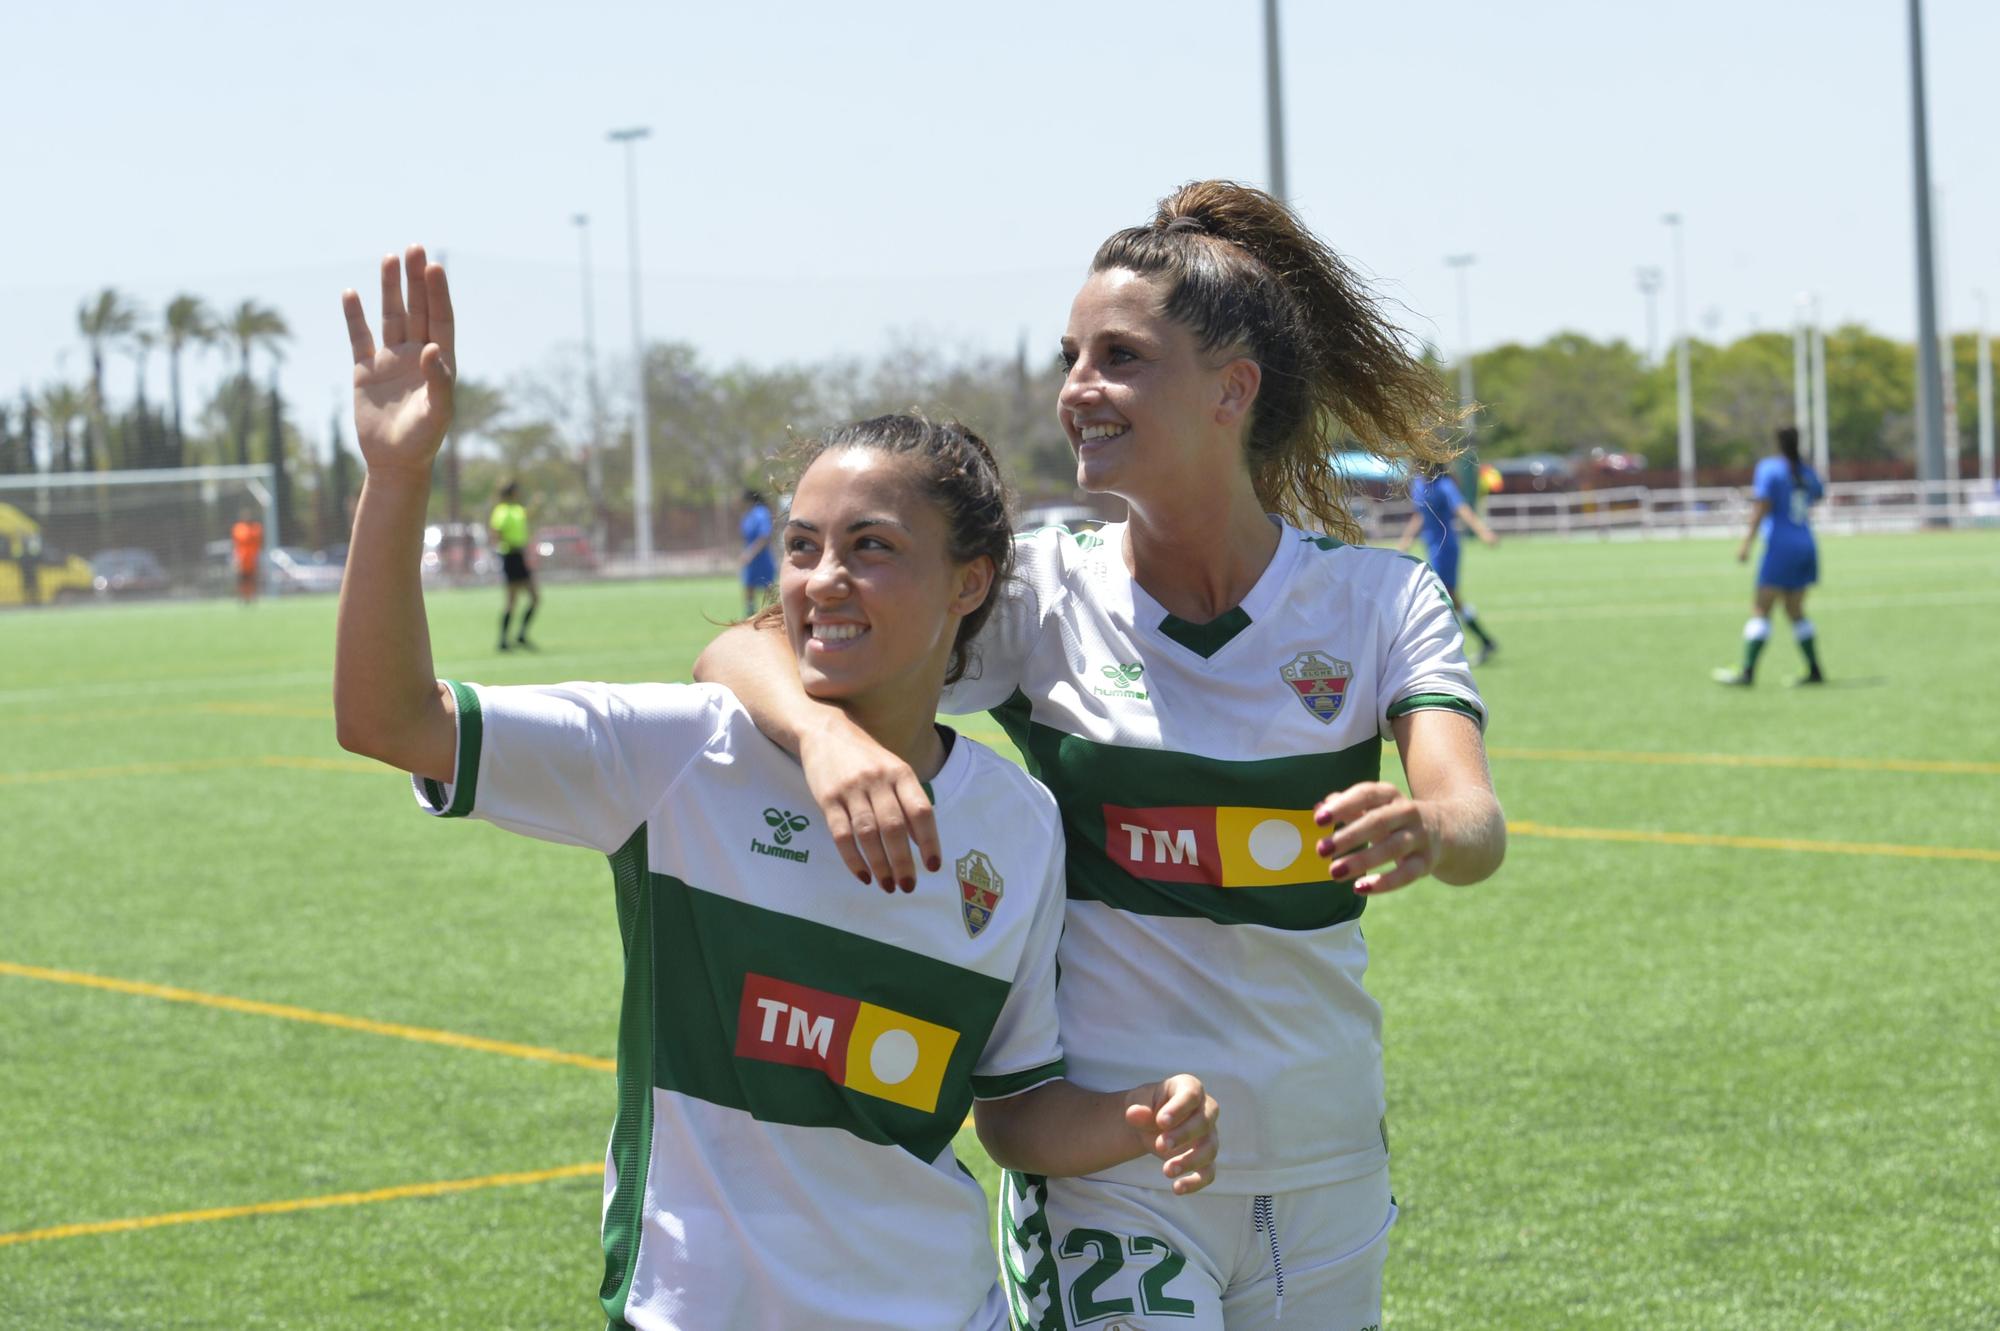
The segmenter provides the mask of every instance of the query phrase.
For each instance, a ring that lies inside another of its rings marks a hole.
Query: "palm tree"
[[[181,356],[187,348],[212,346],[218,341],[219,330],[212,312],[198,296],[181,293],[166,305],[163,324],[163,340],[169,355],[172,421],[172,435],[168,463],[176,467],[185,465],[185,446],[182,411]]]
[[[74,386],[64,383],[55,383],[43,388],[38,407],[49,428],[49,471],[75,471],[77,461],[72,448],[73,423],[80,417],[88,417],[88,400]]]
[[[272,352],[275,358],[279,343],[290,336],[286,322],[276,310],[245,299],[230,313],[224,331],[237,344],[241,392],[235,434],[237,462],[246,466],[249,462],[250,409],[254,395],[250,370],[252,350],[260,347]]]
[[[105,355],[110,346],[130,335],[138,324],[140,312],[136,304],[108,286],[93,300],[86,300],[78,309],[78,328],[88,345],[92,364],[90,398],[86,420],[84,470],[97,470],[97,448],[104,425],[103,369]]]

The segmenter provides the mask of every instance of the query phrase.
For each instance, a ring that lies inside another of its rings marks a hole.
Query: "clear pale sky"
[[[284,385],[307,436],[319,439],[348,370],[336,297],[349,284],[369,295],[378,255],[419,238],[445,255],[458,297],[463,373],[500,381],[574,350],[583,335],[575,213],[590,215],[598,348],[611,375],[631,350],[624,167],[607,129],[649,124],[637,161],[647,336],[695,342],[713,365],[876,354],[897,331],[958,346],[1051,353],[1094,245],[1183,179],[1266,178],[1260,0],[979,0],[744,0],[723,4],[147,4],[79,2],[9,8],[0,91],[0,395],[88,373],[75,308],[104,284],[158,308],[182,290],[224,307],[254,296],[290,321]],[[1460,340],[1448,253],[1471,252],[1472,343],[1539,339],[1562,328],[1645,343],[1637,265],[1672,266],[1664,211],[1685,214],[1693,322],[1720,337],[1789,324],[1798,292],[1819,291],[1828,317],[1907,337],[1914,327],[1909,96],[1904,0],[1687,0],[1651,6],[1592,0],[1282,0],[1290,192],[1309,223],[1402,303],[1410,330],[1452,349]],[[2000,3],[1925,0],[1933,179],[1941,186],[1946,313],[1969,328],[1975,288],[2000,289],[2000,176],[1989,71],[2000,48]],[[197,403],[225,367],[212,355],[189,378]],[[130,360],[117,358],[110,392],[129,394]],[[1661,300],[1662,339],[1672,330],[1671,284]],[[163,397],[165,361],[155,358],[149,383]]]

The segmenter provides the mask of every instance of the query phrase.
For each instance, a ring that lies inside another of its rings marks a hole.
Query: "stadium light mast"
[[[1270,194],[1281,200],[1289,198],[1286,180],[1278,0],[1263,0],[1266,79],[1267,142],[1269,167],[1268,176]]]
[[[1794,424],[1800,435],[1801,442],[1809,447],[1812,436],[1812,409],[1809,316],[1810,297],[1805,293],[1800,293],[1796,300],[1793,336],[1794,348]]]
[[[597,373],[594,327],[593,282],[590,254],[588,214],[578,213],[572,219],[579,235],[584,355],[589,416],[589,437],[586,449],[586,482],[592,514],[592,539],[594,547],[601,553],[606,549],[602,473],[602,420],[601,397]]]
[[[1909,50],[1911,76],[1913,173],[1916,246],[1918,383],[1917,387],[1919,480],[1940,483],[1944,477],[1944,415],[1932,247],[1932,194],[1929,169],[1920,0],[1908,0]],[[1926,495],[1927,504],[1941,509],[1946,496],[1940,490]]]
[[[1657,266],[1641,266],[1636,271],[1637,285],[1645,300],[1647,337],[1646,342],[1647,364],[1656,366],[1659,362],[1657,335],[1657,294],[1662,283],[1662,272]]]
[[[635,539],[635,560],[643,567],[652,561],[652,495],[646,373],[646,356],[641,301],[641,283],[635,143],[651,135],[648,126],[609,131],[607,138],[625,147],[630,261],[630,301],[635,360],[635,409],[633,439],[633,472]]]
[[[1673,233],[1676,296],[1677,348],[1677,396],[1678,434],[1677,451],[1684,510],[1688,507],[1695,478],[1695,458],[1692,401],[1687,288],[1682,214],[1670,211],[1661,218]]]
[[[1830,454],[1830,436],[1824,334],[1818,297],[1814,294],[1811,305],[1811,373],[1813,381],[1813,436],[1812,449],[1815,467],[1823,480],[1831,481]]]
[[[1470,330],[1468,270],[1477,259],[1474,254],[1447,255],[1444,262],[1456,272],[1459,333],[1458,353],[1461,421],[1465,429],[1468,443],[1476,447],[1476,401],[1474,393],[1474,372]]]
[[[1985,292],[1981,290],[1974,293],[1978,321],[1977,334],[1978,452],[1980,480],[1990,487],[1995,478],[1995,460],[1992,365],[1988,326],[1988,315]]]

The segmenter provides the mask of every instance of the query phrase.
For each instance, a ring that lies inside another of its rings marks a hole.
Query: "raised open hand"
[[[445,270],[428,264],[423,246],[411,245],[400,263],[394,255],[385,256],[381,264],[382,345],[375,344],[358,294],[350,288],[341,296],[354,360],[355,416],[358,443],[370,470],[397,469],[427,472],[451,421],[455,375],[455,328]],[[405,270],[408,287],[407,310],[403,292]]]

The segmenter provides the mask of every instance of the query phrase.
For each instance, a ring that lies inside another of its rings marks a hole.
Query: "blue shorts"
[[[1451,541],[1436,549],[1431,550],[1429,561],[1434,571],[1448,592],[1455,592],[1458,580],[1460,549],[1458,541]]]
[[[1783,539],[1768,541],[1757,572],[1757,586],[1785,590],[1803,590],[1818,581],[1816,544],[1809,536],[1803,540]]]

